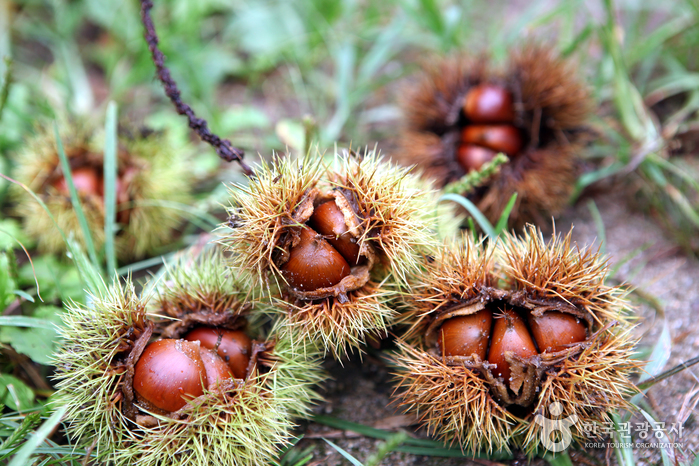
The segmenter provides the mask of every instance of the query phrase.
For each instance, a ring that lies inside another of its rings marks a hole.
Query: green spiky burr
[[[177,227],[181,222],[177,212],[172,210],[168,205],[190,202],[191,181],[185,151],[174,149],[163,134],[139,132],[128,133],[122,132],[118,138],[117,161],[117,222],[120,229],[115,237],[115,247],[118,257],[123,260],[137,259],[153,252],[173,239]],[[41,198],[55,219],[56,225],[45,210],[28,193],[16,186],[12,188],[17,202],[16,214],[22,218],[25,231],[37,241],[38,248],[43,252],[59,253],[66,249],[58,228],[68,236],[73,234],[84,246],[85,242],[79,221],[66,188],[52,125],[37,126],[36,134],[15,157],[16,163],[15,177]],[[93,124],[83,121],[64,121],[59,128],[59,134],[69,163],[95,247],[99,249],[104,243],[104,223],[103,150],[102,137]]]
[[[437,203],[434,193],[423,189],[425,185],[405,169],[390,164],[373,150],[362,156],[336,153],[328,161],[319,156],[280,157],[259,166],[247,186],[237,185],[231,188],[232,204],[228,226],[221,241],[232,254],[232,266],[241,274],[249,277],[250,284],[263,288],[270,304],[264,310],[281,317],[304,338],[320,342],[323,349],[338,358],[349,350],[360,348],[367,335],[383,336],[396,314],[388,304],[400,283],[405,284],[407,275],[417,267],[419,254],[435,240],[434,215]],[[319,233],[311,229],[328,218],[317,216],[330,203],[338,219],[336,233]],[[309,273],[325,279],[326,268],[333,272],[344,266],[345,273],[332,282],[306,287],[303,281]],[[307,247],[316,251],[303,259],[309,263],[291,273],[291,265],[297,252]],[[355,249],[355,256],[342,258],[334,248],[341,239]],[[336,262],[317,273],[315,259],[322,257]],[[289,282],[295,273],[302,277],[298,282]]]
[[[246,291],[224,265],[220,252],[206,252],[197,259],[185,254],[174,263],[145,296],[138,297],[130,281],[123,286],[115,285],[103,296],[94,296],[90,308],[74,305],[68,307],[61,332],[63,343],[54,357],[57,367],[56,377],[58,390],[53,400],[54,405],[67,407],[66,421],[68,434],[76,445],[93,448],[99,462],[117,465],[207,465],[216,463],[238,465],[268,464],[291,439],[296,417],[308,416],[311,405],[320,398],[312,387],[323,379],[317,350],[290,334],[287,329],[273,328],[266,332],[258,324],[247,322],[246,317],[250,307]],[[138,374],[137,365],[148,343],[168,332],[177,337],[199,324],[219,328],[244,328],[253,338],[251,360],[244,379],[232,378],[194,398],[188,398],[183,407],[173,412],[162,412],[147,405],[135,389],[134,374]]]

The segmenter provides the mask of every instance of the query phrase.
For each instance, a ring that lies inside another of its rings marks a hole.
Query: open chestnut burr
[[[180,221],[170,210],[153,204],[153,200],[187,203],[192,180],[187,171],[187,151],[170,145],[163,134],[151,132],[122,130],[117,139],[115,184],[116,220],[120,228],[115,238],[115,252],[120,260],[131,260],[143,257],[171,240]],[[64,252],[66,246],[59,230],[67,235],[74,234],[77,241],[85,245],[80,223],[72,203],[69,185],[58,155],[53,125],[45,124],[38,127],[36,135],[30,139],[16,157],[15,178],[40,196],[48,212],[18,186],[11,189],[16,201],[15,213],[23,219],[25,231],[37,241],[38,250],[49,253]],[[91,122],[70,120],[61,122],[59,129],[60,137],[79,199],[96,249],[101,249],[104,243],[105,205],[104,161],[103,144],[99,139],[98,131]]]
[[[213,250],[196,258],[184,255],[175,261],[150,293],[138,297],[130,281],[95,295],[90,308],[73,305],[66,311],[62,345],[56,355],[58,390],[54,404],[66,410],[67,434],[81,447],[94,446],[98,463],[119,466],[137,464],[165,464],[206,466],[225,456],[228,465],[270,464],[291,438],[296,417],[306,417],[318,396],[312,387],[323,379],[319,353],[288,330],[280,327],[264,330],[251,311],[247,287],[238,281],[226,267],[221,253]]]
[[[383,336],[396,313],[387,303],[391,283],[405,282],[406,274],[417,266],[417,252],[436,237],[429,220],[435,210],[436,202],[430,193],[421,189],[421,183],[406,170],[392,165],[373,152],[362,155],[339,153],[327,168],[309,156],[297,158],[290,156],[274,159],[272,165],[263,164],[246,187],[233,187],[231,193],[233,201],[228,224],[231,230],[225,233],[222,242],[232,253],[231,259],[236,270],[251,276],[252,283],[261,284],[268,294],[277,296],[266,309],[270,313],[283,316],[289,326],[297,329],[309,340],[321,342],[321,346],[336,357],[362,345],[366,336]]]
[[[396,357],[396,402],[418,415],[430,433],[472,451],[509,449],[514,446],[531,454],[539,444],[538,437],[541,426],[534,421],[537,415],[546,415],[550,403],[559,402],[565,415],[577,415],[580,423],[606,424],[613,409],[632,407],[626,398],[637,391],[629,377],[638,367],[632,358],[635,342],[630,335],[631,326],[621,288],[605,286],[606,262],[593,249],[573,247],[570,236],[555,236],[546,243],[538,230],[530,226],[521,238],[508,235],[495,245],[473,242],[470,236],[436,250],[412,282],[413,293],[404,299],[408,312],[404,320],[410,326],[401,342]],[[580,427],[573,426],[573,439],[586,439]]]
[[[509,158],[508,162],[470,191],[464,193],[491,222],[496,222],[514,193],[519,194],[510,218],[513,224],[522,225],[529,220],[541,223],[562,210],[571,195],[578,171],[578,157],[591,135],[586,122],[593,106],[588,90],[569,60],[560,57],[551,46],[529,43],[512,51],[507,64],[501,69],[491,65],[487,56],[464,56],[433,60],[424,67],[424,71],[403,91],[401,104],[405,118],[404,127],[398,137],[400,149],[396,151],[396,160],[407,166],[415,165],[427,177],[442,187],[458,181],[467,174],[480,169],[501,151]]]

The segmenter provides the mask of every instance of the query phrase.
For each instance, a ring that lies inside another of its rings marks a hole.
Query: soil
[[[664,310],[672,342],[670,357],[664,368],[668,369],[697,356],[699,349],[699,261],[686,256],[651,219],[629,208],[622,194],[608,194],[594,198],[605,228],[606,242],[603,246],[613,266],[627,260],[614,277],[639,289],[639,294],[656,298]],[[342,362],[326,361],[326,367],[333,379],[325,385],[325,402],[317,406],[317,413],[390,430],[405,429],[411,436],[426,437],[424,432],[417,430],[391,401],[392,390],[390,370],[381,359],[381,353],[372,351],[361,358],[356,356]],[[683,422],[682,436],[669,434],[669,441],[682,443],[683,449],[665,449],[673,465],[677,459],[692,462],[693,452],[699,451],[699,424],[693,404],[698,400],[699,366],[684,370],[648,389],[644,410],[651,411],[655,419],[665,423],[666,429]],[[313,445],[314,458],[311,464],[332,466],[352,464],[320,437],[330,440],[364,463],[382,442],[311,422],[301,427],[304,437],[299,447]],[[585,201],[567,211],[556,223],[556,231],[565,232],[574,224],[573,237],[581,247],[598,241],[598,229]],[[640,320],[635,332],[640,340],[639,350],[650,351],[658,340],[663,327],[663,318],[653,306],[643,303],[633,293],[630,297]],[[439,458],[392,452],[379,464],[398,466],[443,466],[497,464],[489,461],[458,458]],[[576,464],[616,464],[616,453],[606,448],[573,453],[571,457]],[[637,465],[657,464],[661,462],[661,451],[657,448],[633,448]],[[633,442],[651,442],[651,435],[643,441],[632,427]],[[632,425],[646,422],[640,414],[631,419]],[[522,457],[506,464],[527,464],[526,458]],[[531,464],[546,464],[543,460],[537,459]]]

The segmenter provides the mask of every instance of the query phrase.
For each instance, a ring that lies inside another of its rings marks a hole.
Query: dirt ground
[[[606,230],[606,249],[613,265],[637,250],[643,250],[619,270],[616,276],[658,299],[665,310],[673,343],[671,357],[665,368],[670,368],[699,354],[699,262],[684,255],[652,220],[637,212],[631,211],[622,196],[608,193],[595,199]],[[318,406],[317,412],[368,425],[393,429],[404,428],[413,435],[425,436],[411,427],[405,427],[406,420],[390,402],[392,389],[390,372],[380,359],[371,355],[365,355],[362,362],[359,357],[343,362],[344,367],[332,360],[325,363],[333,378],[325,387],[326,402]],[[670,441],[683,443],[685,452],[699,451],[699,424],[696,419],[696,409],[692,416],[691,392],[699,387],[699,366],[683,371],[651,388],[647,398],[656,418],[668,427],[685,419],[682,438],[670,437]],[[331,466],[351,464],[320,438],[328,438],[363,462],[376,450],[379,441],[317,424],[304,425],[305,437],[300,446],[315,445],[314,464]],[[574,224],[574,238],[581,246],[597,241],[598,231],[587,204],[582,202],[556,221],[557,230],[565,232]],[[384,459],[381,465],[404,466],[449,466],[475,464],[496,464],[489,461],[430,457],[394,452]],[[641,340],[640,348],[651,348],[662,331],[662,323],[653,307],[637,304],[637,312],[641,319],[636,331]],[[570,456],[576,464],[617,464],[613,451],[597,450],[588,455],[576,453]],[[658,464],[661,460],[660,450],[651,448],[632,450],[638,465]],[[671,460],[683,458],[675,451],[668,451]],[[522,458],[508,464],[527,464],[526,459]],[[637,415],[631,422],[644,422],[643,418]],[[544,464],[541,459],[533,463]]]

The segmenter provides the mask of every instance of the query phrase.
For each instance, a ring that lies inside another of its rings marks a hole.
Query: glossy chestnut
[[[586,331],[586,327],[582,321],[573,315],[561,312],[553,311],[549,311],[538,317],[530,314],[528,320],[532,335],[537,344],[540,352],[556,352],[565,349],[572,344],[584,341],[587,336]]]
[[[333,199],[317,206],[307,224],[320,234],[325,236],[327,241],[331,245],[345,258],[350,265],[357,265],[359,260],[359,246],[353,239],[349,232],[342,212]]]
[[[318,289],[335,285],[350,274],[350,266],[343,256],[315,231],[308,227],[301,228],[299,243],[291,249],[288,261],[281,268],[282,275],[290,286],[301,291],[313,291]]]
[[[509,156],[513,156],[519,153],[523,146],[523,140],[519,130],[513,126],[507,125],[471,125],[463,128],[461,135],[461,144],[474,144],[486,147],[497,152],[503,152]]]
[[[215,350],[220,357],[227,365],[235,378],[244,379],[246,375],[247,369],[250,359],[252,348],[252,341],[243,331],[237,330],[232,330],[218,329],[207,327],[201,327],[193,330],[184,336],[184,339],[188,341],[199,341],[202,347],[212,350]]]
[[[204,364],[200,356],[200,343],[178,340],[166,339],[149,344],[144,350],[135,367],[133,382],[133,388],[139,397],[156,407],[169,412],[177,411],[185,405],[188,398],[194,398],[203,395],[202,380],[206,380],[206,372]]]
[[[491,371],[497,377],[501,377],[506,384],[509,382],[511,373],[510,364],[505,360],[506,353],[510,352],[522,358],[527,358],[538,354],[536,347],[524,321],[516,312],[510,309],[504,309],[500,315],[496,315],[492,333],[492,337],[490,347],[488,354],[488,362],[498,366]]]
[[[492,322],[492,312],[486,308],[474,314],[455,317],[445,320],[440,329],[437,343],[440,354],[447,356],[466,356],[477,355],[481,360],[485,360],[487,351]]]
[[[515,115],[512,94],[506,89],[497,85],[485,83],[475,86],[469,90],[464,100],[463,111],[467,118],[476,123],[510,123],[514,121]]]

